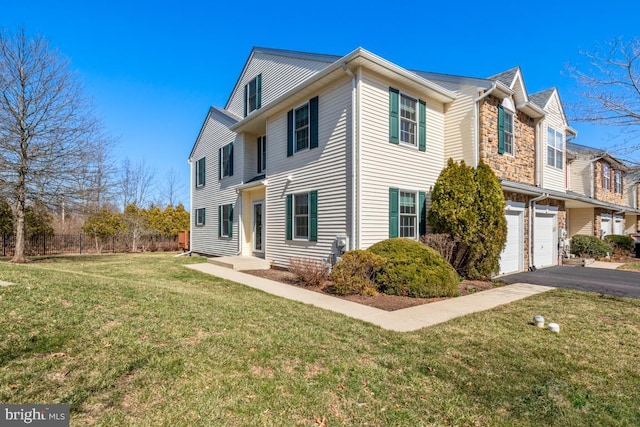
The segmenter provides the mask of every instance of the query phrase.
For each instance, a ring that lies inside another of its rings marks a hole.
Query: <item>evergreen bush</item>
[[[571,238],[570,247],[571,253],[581,257],[586,257],[601,258],[612,253],[612,247],[604,241],[594,236],[586,235],[575,235]]]
[[[627,255],[634,250],[635,244],[635,240],[629,236],[621,235],[612,235],[614,234],[605,236],[604,241],[612,246],[614,253],[618,255]]]
[[[377,274],[375,280],[379,290],[386,294],[416,297],[431,297],[454,296],[458,294],[458,284],[460,280],[456,272],[442,257],[437,251],[419,242],[404,238],[395,238],[382,241],[371,246],[368,250],[384,259],[384,263]]]
[[[384,263],[383,258],[371,252],[364,250],[353,250],[343,254],[340,261],[333,267],[330,278],[333,284],[327,290],[340,295],[374,295],[378,293],[375,279],[378,272]]]

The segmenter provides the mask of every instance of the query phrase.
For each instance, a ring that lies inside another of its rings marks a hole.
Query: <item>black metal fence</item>
[[[171,237],[143,236],[136,240],[136,249],[132,250],[133,241],[129,236],[120,236],[98,239],[93,238],[85,234],[58,234],[56,235],[39,235],[26,239],[25,246],[25,254],[29,256],[67,254],[102,253],[115,253],[157,251],[178,251],[178,237]],[[14,256],[15,246],[15,236],[11,234],[2,234],[0,256]]]

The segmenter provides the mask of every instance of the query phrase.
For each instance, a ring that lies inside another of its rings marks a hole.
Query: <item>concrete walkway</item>
[[[593,263],[585,265],[585,267],[595,268],[610,269],[616,270],[619,266],[623,265],[623,263],[608,262],[600,261],[594,261]]]
[[[426,327],[445,322],[454,318],[477,312],[483,311],[553,289],[553,287],[541,286],[519,283],[492,289],[469,295],[440,301],[390,312],[286,284],[255,276],[207,263],[187,265],[186,267],[245,285],[278,296],[308,304],[371,323],[385,329],[401,332],[413,331]]]

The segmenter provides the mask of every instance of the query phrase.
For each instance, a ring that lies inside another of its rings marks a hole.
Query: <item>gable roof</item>
[[[489,80],[498,81],[504,84],[511,89],[516,76],[520,71],[520,66],[515,67],[510,69],[492,76],[488,77]]]
[[[238,88],[240,82],[253,58],[257,54],[263,54],[308,60],[324,63],[328,65],[336,61],[341,58],[340,56],[325,54],[321,54],[288,50],[260,47],[254,46],[251,51],[235,84],[224,107],[228,109],[234,94]]]
[[[216,107],[210,107],[210,108],[206,116],[190,153],[187,159],[191,159],[202,134],[207,123],[210,118],[216,118],[222,123],[229,127],[234,125],[241,119],[234,114],[226,110]]]
[[[570,142],[567,142],[566,147],[567,153],[571,154],[575,156],[582,155],[580,156],[586,157],[591,160],[605,159],[607,161],[617,166],[621,169],[627,171],[628,167],[625,163],[618,159],[614,157],[606,151],[601,149],[586,146]]]
[[[544,109],[556,89],[557,88],[550,88],[545,90],[529,95],[529,99],[538,106]]]

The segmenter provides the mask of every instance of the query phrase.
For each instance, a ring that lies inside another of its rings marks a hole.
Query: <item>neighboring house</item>
[[[486,79],[410,71],[360,48],[342,57],[254,47],[224,108],[211,107],[189,158],[192,170],[192,251],[210,255],[248,255],[264,258],[283,268],[293,256],[334,261],[342,250],[365,249],[377,241],[392,237],[418,238],[427,231],[426,218],[430,191],[449,157],[476,166],[480,159],[492,167],[501,180],[507,201],[508,238],[501,262],[501,273],[558,264],[558,238],[568,226],[567,211],[586,196],[567,192],[567,140],[577,134],[568,124],[556,89],[528,95],[519,67]]]
[[[638,176],[623,163],[606,152],[577,144],[572,143],[567,145],[567,151],[569,156],[568,167],[569,172],[568,177],[570,191],[589,198],[582,205],[570,211],[569,220],[569,230],[571,235],[580,234],[593,235],[603,237],[609,234],[629,234],[636,233],[640,227],[638,215]]]

